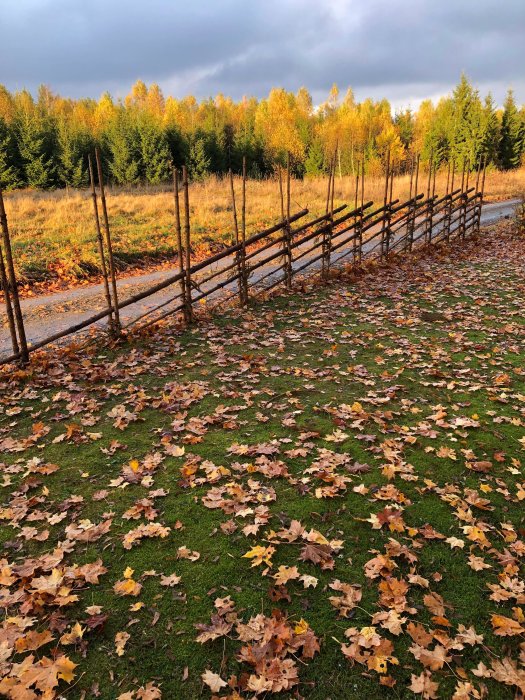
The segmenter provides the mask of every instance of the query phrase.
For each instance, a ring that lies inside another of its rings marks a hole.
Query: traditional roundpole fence
[[[334,207],[336,151],[329,168],[325,214],[296,223],[309,214],[307,209],[291,214],[291,162],[287,161],[285,188],[281,167],[278,172],[281,217],[278,224],[246,237],[246,160],[243,158],[240,218],[233,174],[229,172],[229,184],[232,207],[234,242],[219,252],[197,263],[191,261],[191,228],[188,172],[183,166],[181,183],[177,169],[173,169],[174,217],[179,272],[145,290],[122,301],[118,300],[104,185],[101,170],[100,155],[96,152],[102,217],[101,222],[93,164],[90,159],[90,180],[98,248],[103,273],[106,308],[86,319],[27,346],[3,200],[0,192],[0,214],[2,229],[0,252],[0,281],[6,300],[5,308],[13,352],[11,356],[0,360],[0,365],[18,358],[26,363],[29,353],[107,318],[113,321],[112,328],[121,329],[119,311],[172,286],[174,290],[156,306],[150,308],[126,323],[126,328],[149,316],[141,329],[181,311],[187,324],[193,322],[195,304],[212,297],[223,303],[236,300],[241,307],[247,305],[250,289],[253,298],[268,293],[277,286],[292,287],[292,282],[308,268],[326,278],[332,266],[340,266],[347,257],[357,266],[369,260],[386,259],[402,251],[410,251],[417,245],[439,244],[454,238],[461,240],[480,229],[485,180],[486,162],[479,162],[472,187],[469,178],[470,164],[464,160],[460,188],[455,185],[456,165],[448,165],[445,194],[440,197],[436,194],[437,163],[430,161],[425,193],[419,192],[420,156],[413,157],[410,169],[410,192],[406,202],[393,197],[395,170],[391,154],[386,160],[383,204],[373,209],[373,201],[365,201],[365,158],[358,162],[353,195],[353,209],[345,212],[347,204]]]

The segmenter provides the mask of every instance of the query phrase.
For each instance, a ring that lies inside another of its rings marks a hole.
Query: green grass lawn
[[[1,522],[4,561],[0,567],[0,597],[6,610],[0,642],[1,692],[12,698],[210,698],[214,693],[201,677],[206,670],[221,677],[207,676],[221,698],[281,697],[321,700],[349,698],[510,698],[525,690],[525,586],[523,581],[525,473],[525,413],[523,240],[503,232],[467,254],[417,260],[361,278],[274,299],[243,314],[236,312],[180,333],[168,327],[121,347],[80,354],[73,349],[39,361],[28,372],[5,374],[0,410]],[[122,589],[138,595],[118,595],[113,588],[120,581]]]

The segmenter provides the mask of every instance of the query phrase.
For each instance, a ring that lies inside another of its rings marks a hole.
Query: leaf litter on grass
[[[272,694],[300,698],[386,697],[463,698],[508,697],[525,693],[525,583],[523,579],[525,474],[524,289],[523,239],[502,228],[454,257],[435,254],[377,271],[349,284],[343,281],[296,296],[280,297],[257,308],[176,335],[165,326],[133,346],[77,356],[73,350],[42,356],[27,369],[4,374],[0,418],[2,560],[0,564],[0,602],[5,612],[0,634],[0,693],[9,698],[102,697],[123,700],[182,697],[255,698]]]

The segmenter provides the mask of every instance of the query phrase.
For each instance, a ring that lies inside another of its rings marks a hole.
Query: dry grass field
[[[19,191],[7,194],[6,203],[18,272],[27,292],[43,286],[82,284],[97,277],[99,272],[91,198],[87,190],[61,190],[53,192],[37,192]],[[108,189],[108,206],[116,259],[120,270],[131,270],[171,260],[175,253],[173,195],[168,187]],[[226,179],[212,178],[204,182],[191,185],[190,194],[192,228],[193,254],[199,258],[231,241],[233,229],[229,184]],[[247,182],[247,235],[251,234],[280,219],[279,185],[276,180],[252,181]],[[322,213],[326,205],[327,180],[323,178],[292,181],[292,211],[306,207],[314,214]],[[487,174],[486,197],[490,202],[523,195],[525,191],[525,168],[507,173],[491,172]],[[350,177],[336,178],[335,204],[354,202],[355,180]],[[383,198],[383,178],[367,178],[364,199],[378,202]],[[409,193],[409,176],[401,176],[394,182],[394,197],[407,200]],[[440,173],[436,182],[438,194],[445,191],[446,173]],[[422,174],[420,191],[426,188],[426,176]],[[240,181],[235,186],[240,194]]]

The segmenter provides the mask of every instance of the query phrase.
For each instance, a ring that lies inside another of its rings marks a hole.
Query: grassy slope
[[[486,583],[495,583],[502,564],[467,539],[453,510],[424,479],[437,485],[454,484],[463,498],[468,487],[489,499],[492,510],[473,509],[475,517],[489,524],[488,537],[495,550],[504,551],[501,522],[512,523],[520,538],[523,533],[523,507],[516,497],[516,483],[523,481],[525,382],[523,375],[523,268],[518,249],[501,242],[492,250],[460,261],[428,260],[348,286],[342,283],[304,295],[276,299],[242,317],[223,319],[175,337],[166,335],[136,348],[96,355],[79,367],[71,356],[70,375],[60,371],[34,379],[34,394],[4,393],[3,405],[24,410],[0,417],[0,437],[26,437],[37,419],[52,430],[25,452],[4,452],[5,465],[24,464],[34,455],[61,468],[42,480],[50,493],[39,507],[54,513],[62,500],[78,493],[85,500],[77,512],[51,527],[48,541],[22,543],[7,520],[1,530],[9,560],[47,551],[64,538],[64,527],[76,518],[99,522],[105,512],[115,514],[109,534],[91,545],[78,544],[67,560],[82,563],[102,558],[110,572],[80,594],[80,603],[64,611],[70,621],[86,620],[85,606],[99,604],[111,615],[102,635],[88,635],[86,658],[67,647],[63,648],[78,664],[76,686],[64,695],[75,699],[98,682],[100,697],[108,700],[147,681],[158,680],[164,698],[210,697],[199,676],[208,667],[226,679],[240,668],[234,656],[242,644],[233,639],[197,644],[194,623],[209,621],[215,597],[230,595],[245,618],[278,606],[295,619],[305,618],[320,639],[321,653],[299,669],[301,694],[310,699],[412,697],[409,678],[423,668],[408,651],[410,637],[380,632],[393,641],[399,665],[389,668],[397,683],[393,690],[379,686],[377,673],[345,660],[339,645],[348,626],[366,627],[377,607],[379,580],[367,581],[363,566],[392,536],[418,553],[417,571],[446,600],[451,637],[459,624],[474,625],[486,644],[469,647],[441,671],[433,673],[441,697],[451,697],[460,668],[471,669],[481,660],[488,665],[493,654],[517,656],[519,638],[495,637],[489,618],[496,610],[510,617],[516,601],[500,604],[490,600]],[[180,474],[190,452],[225,467],[256,460],[227,452],[232,444],[254,445],[279,440],[278,456],[306,488],[282,478],[267,479],[259,473],[232,472],[243,485],[253,478],[276,490],[276,500],[268,503],[272,519],[256,536],[245,536],[240,529],[254,518],[236,518],[239,528],[229,536],[219,526],[231,516],[204,507],[201,500],[211,487],[227,483],[233,477],[189,487]],[[332,572],[298,560],[298,545],[279,545],[272,564],[294,565],[319,579],[318,588],[305,590],[296,580],[287,584],[292,600],[273,603],[267,594],[272,580],[241,556],[256,544],[263,544],[269,527],[278,530],[294,518],[332,538],[345,540]],[[109,486],[126,463],[162,449],[169,434],[174,445],[185,445],[185,457],[166,456],[153,478],[152,488],[169,490],[169,495],[155,500],[160,522],[173,528],[166,540],[146,539],[128,552],[122,547],[122,535],[141,521],[122,520],[122,513],[150,490],[140,485]],[[452,550],[445,541],[423,538],[420,533],[378,531],[362,520],[396,502],[376,498],[378,489],[389,483],[381,469],[389,460],[379,448],[387,442],[398,450],[401,461],[414,467],[414,481],[397,476],[390,481],[410,502],[402,514],[407,527],[418,528],[428,523],[444,535],[464,539],[466,548]],[[203,382],[203,395],[189,408],[188,417],[217,416],[217,406],[230,406],[231,425],[206,425],[201,440],[193,443],[190,431],[173,432],[170,425],[182,409],[155,406],[172,383]],[[346,491],[331,499],[316,499],[315,490],[324,482],[303,472],[318,456],[318,448],[330,448],[372,468],[366,473],[353,476]],[[334,578],[363,585],[363,599],[349,620],[340,619],[327,598],[335,593],[326,587]],[[111,589],[129,565],[144,586],[139,598],[117,597]],[[335,418],[325,409],[359,401],[368,416],[358,428]],[[440,405],[448,417],[478,415],[479,428],[440,427],[430,418]],[[435,628],[421,597],[427,592],[413,584],[407,597],[418,613],[409,617]],[[123,403],[140,418],[121,432],[106,412]],[[81,431],[102,433],[100,440],[79,437],[52,444],[70,423],[82,424]],[[487,683],[491,698],[514,697],[512,688],[469,675],[469,681]],[[462,449],[472,449],[477,460],[492,462],[487,474],[468,470]],[[160,587],[158,576],[139,578],[149,570],[182,576],[174,590]],[[466,564],[470,547],[494,567],[477,573]],[[115,655],[114,634],[125,629],[132,635],[122,658]],[[306,457],[289,457],[284,452],[305,442],[299,435],[311,430]],[[197,562],[177,559],[177,547],[184,545],[201,553]],[[110,457],[100,451],[115,438],[127,446]],[[73,396],[98,402],[71,415]],[[415,430],[420,421],[428,421],[437,437],[424,437]],[[15,473],[3,490],[5,502],[22,477]],[[348,437],[338,443],[325,439],[339,427]],[[441,446],[453,448],[457,460],[436,456]],[[102,501],[93,501],[92,495],[103,488],[109,493]],[[128,610],[138,599],[146,604],[138,613]],[[402,561],[396,575],[406,577],[409,569]],[[363,483],[369,490],[363,495],[352,490]],[[436,571],[444,576],[438,583],[431,578]]]
[[[21,279],[28,284],[37,282],[70,284],[98,276],[99,266],[90,195],[87,191],[59,191],[52,193],[13,192],[7,195],[7,212],[13,237],[15,257]],[[172,259],[176,252],[176,242],[173,229],[173,194],[157,187],[131,190],[114,190],[107,196],[115,254],[120,269],[139,268],[148,262]],[[206,182],[191,186],[192,239],[196,255],[204,255],[214,248],[232,241],[233,227],[230,195],[227,181],[211,178]],[[247,230],[250,235],[275,222],[279,216],[278,184],[273,180],[263,181],[249,181],[247,185]],[[324,212],[326,200],[326,179],[318,178],[292,182],[292,208],[308,207],[314,216]],[[489,201],[520,196],[525,188],[525,169],[507,173],[488,173],[486,185],[486,196]],[[352,203],[356,184],[351,177],[336,178],[335,204]],[[382,178],[370,178],[366,180],[365,200],[382,201],[384,186]],[[393,195],[403,201],[409,198],[409,177],[396,178]],[[438,194],[446,189],[446,173],[440,173],[436,184]],[[426,188],[426,179],[422,177],[421,191]],[[240,182],[235,185],[240,198]]]

